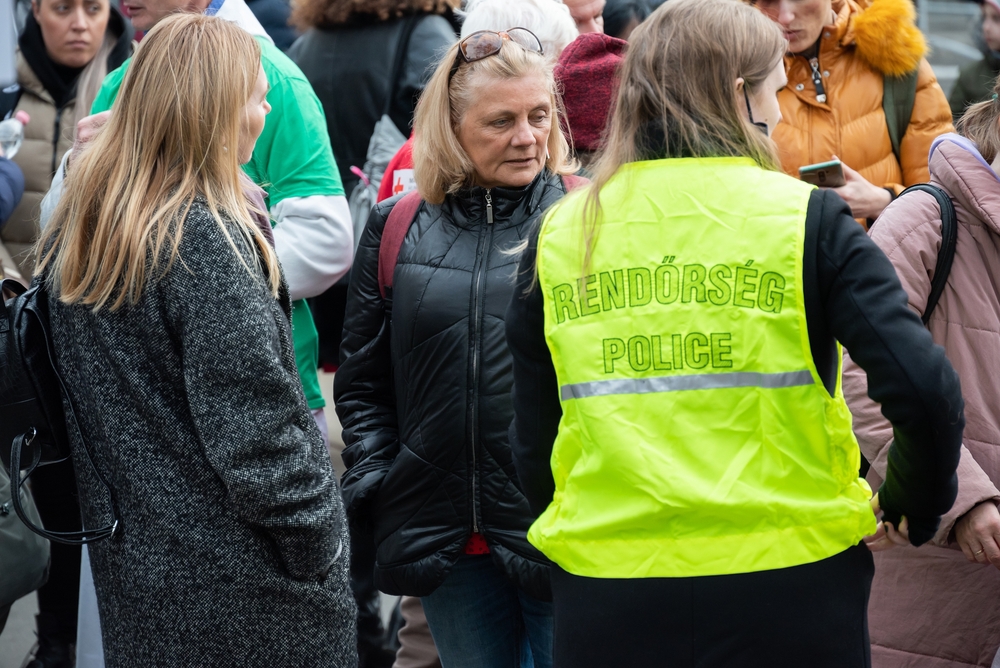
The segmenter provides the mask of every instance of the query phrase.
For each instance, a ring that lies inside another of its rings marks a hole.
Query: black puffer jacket
[[[504,331],[505,312],[512,295],[517,256],[505,253],[527,237],[542,212],[565,193],[561,178],[545,171],[524,189],[473,188],[447,198],[442,205],[422,204],[408,232],[396,264],[390,322],[377,283],[378,248],[388,213],[399,197],[388,200],[374,208],[355,257],[335,391],[337,412],[345,430],[343,493],[358,541],[373,538],[377,547],[376,586],[385,593],[419,596],[431,594],[445,579],[474,530],[485,536],[495,563],[519,586],[534,597],[549,599],[548,562],[525,538],[533,516],[516,479],[508,436],[511,419],[511,362]],[[487,198],[492,201],[493,223],[488,222]]]

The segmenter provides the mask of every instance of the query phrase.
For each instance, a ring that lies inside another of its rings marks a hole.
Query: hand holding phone
[[[821,187],[827,187],[834,188],[846,185],[846,178],[844,173],[843,166],[840,160],[834,160],[826,162],[804,166],[799,169],[800,179],[808,183]]]

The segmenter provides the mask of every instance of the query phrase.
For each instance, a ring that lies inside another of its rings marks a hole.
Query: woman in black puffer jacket
[[[343,491],[357,540],[374,540],[377,547],[376,584],[385,593],[420,596],[444,666],[533,666],[551,666],[551,611],[547,561],[525,538],[533,517],[516,479],[507,435],[511,419],[511,363],[504,332],[504,313],[512,294],[517,258],[507,252],[525,239],[543,211],[566,192],[560,176],[569,150],[557,124],[553,77],[532,34],[520,28],[506,33],[478,32],[450,49],[427,86],[416,111],[415,175],[421,200],[399,251],[389,300],[380,295],[379,249],[389,213],[401,198],[388,199],[373,211],[358,250],[352,275],[335,397],[346,443]]]

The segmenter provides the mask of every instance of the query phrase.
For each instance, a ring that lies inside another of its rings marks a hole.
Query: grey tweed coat
[[[307,407],[297,372],[291,338],[287,292],[277,301],[270,294],[255,253],[236,231],[232,235],[244,259],[239,258],[201,200],[196,200],[185,221],[179,259],[164,277],[145,290],[137,304],[112,311],[65,305],[50,295],[51,323],[58,364],[97,470],[110,486],[120,520],[119,533],[90,547],[107,667],[356,667],[355,606],[348,584],[349,548],[339,491],[322,438]],[[78,438],[72,437],[85,525],[91,529],[108,523],[110,501],[88,462]]]

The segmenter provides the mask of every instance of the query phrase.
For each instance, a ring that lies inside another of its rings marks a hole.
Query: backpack
[[[110,537],[115,533],[118,523],[113,494],[101,476],[96,473],[112,501],[113,524],[102,528],[72,532],[51,532],[37,526],[22,504],[22,489],[26,480],[38,466],[63,461],[71,457],[67,427],[70,423],[83,440],[68,394],[56,367],[48,313],[48,301],[43,281],[27,289],[18,281],[7,279],[0,282],[0,292],[14,296],[5,300],[0,313],[0,458],[11,477],[11,502],[17,515],[30,530],[54,542],[74,545],[83,544]],[[84,449],[93,469],[93,461],[84,439]],[[71,407],[68,416],[63,406]]]
[[[893,152],[901,168],[901,142],[908,128],[914,107],[917,88],[918,68],[899,77],[887,75],[883,76],[883,97],[882,104]]]
[[[387,218],[380,242],[377,273],[380,293],[383,299],[391,297],[395,268],[402,245],[407,232],[415,219],[418,210],[423,200],[418,191],[410,191],[396,202]],[[575,175],[562,175],[564,190],[568,193],[589,183],[589,179]]]
[[[900,197],[912,191],[922,191],[931,194],[936,200],[941,210],[942,230],[942,241],[936,262],[929,295],[922,317],[922,322],[926,326],[942,294],[948,279],[956,251],[958,226],[954,206],[947,192],[937,186],[925,183],[912,186],[901,193]]]
[[[405,19],[398,39],[393,67],[381,116],[375,126],[370,139],[363,168],[351,166],[351,170],[360,180],[351,193],[349,199],[349,206],[354,228],[354,246],[356,250],[367,222],[371,210],[377,202],[379,188],[390,161],[408,139],[399,131],[390,116],[391,105],[407,54],[410,37],[416,25],[418,17],[414,16]]]

